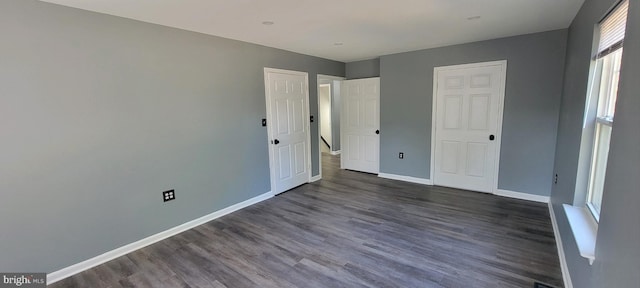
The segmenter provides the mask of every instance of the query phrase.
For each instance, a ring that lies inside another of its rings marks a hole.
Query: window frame
[[[588,158],[586,179],[586,194],[583,201],[596,222],[599,222],[603,195],[605,194],[604,187],[611,134],[613,127],[619,82],[621,63],[623,52],[624,32],[620,41],[603,49],[600,37],[593,43],[597,48],[593,61],[594,69],[589,82],[591,87],[587,94],[587,100],[584,118],[584,128],[589,130],[589,147],[583,151],[588,153]],[[628,9],[628,0],[623,0],[616,4],[609,14],[597,25],[596,34],[602,36],[601,27],[613,14],[616,18],[620,18],[619,10],[625,5],[624,9]],[[605,144],[601,138],[604,133],[608,133],[606,145],[606,155],[601,155],[603,151],[601,145]],[[609,127],[609,131],[603,133],[603,127]]]

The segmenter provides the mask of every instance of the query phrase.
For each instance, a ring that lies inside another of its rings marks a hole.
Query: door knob
[[[380,134],[380,131],[378,130],[375,131],[376,134]]]
[[[490,135],[489,138],[489,140],[493,141],[495,138],[495,136],[494,135]]]
[[[276,145],[280,143],[281,142],[277,139],[275,139],[273,143]]]

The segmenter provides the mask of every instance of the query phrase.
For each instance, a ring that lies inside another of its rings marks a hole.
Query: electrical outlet
[[[558,182],[558,174],[555,174],[554,180],[554,184],[557,184]]]
[[[163,196],[164,203],[165,202],[170,201],[175,199],[175,192],[172,188],[172,190],[170,190],[162,192]]]
[[[403,152],[399,152],[399,159],[404,159],[404,153]]]

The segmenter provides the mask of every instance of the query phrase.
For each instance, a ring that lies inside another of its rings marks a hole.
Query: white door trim
[[[489,66],[502,66],[502,74],[500,86],[498,114],[498,122],[496,134],[497,141],[496,146],[496,157],[494,178],[493,181],[492,194],[496,194],[498,191],[499,167],[502,136],[503,112],[504,108],[505,92],[506,82],[507,60],[498,60],[500,61],[495,61],[475,63],[436,67],[434,68],[432,102],[431,138],[430,176],[432,183],[435,183],[435,155],[436,119],[437,101],[436,92],[437,94],[438,73],[441,71],[462,69],[477,68]]]
[[[306,105],[305,109],[307,117],[310,115],[309,102],[309,84],[308,73],[304,72],[272,68],[264,67],[265,97],[266,112],[268,140],[267,140],[269,157],[270,179],[271,190],[275,195],[276,191],[274,189],[275,185],[274,160],[275,155],[273,154],[273,150],[271,146],[272,135],[271,126],[271,119],[272,114],[270,102],[268,73],[276,73],[296,75],[305,77],[305,96],[307,105]],[[307,144],[307,162],[308,168],[307,179],[307,183],[310,182],[312,175],[311,150],[310,120],[307,118],[307,126],[306,132]]]
[[[345,80],[345,77],[334,76],[321,74],[317,74],[316,78],[317,82],[316,81],[317,91],[317,99],[318,115],[317,119],[318,123],[318,135],[319,145],[321,141],[321,126],[320,120],[321,122],[320,109],[320,99],[319,94],[320,80],[328,80],[332,81],[333,80],[340,81]],[[322,155],[321,148],[319,147],[318,154],[319,172],[317,176],[313,177],[312,182],[322,179]],[[331,84],[331,101],[333,104],[333,84]],[[333,151],[331,151],[332,156],[338,154],[333,154]],[[332,115],[334,112],[332,106]]]
[[[321,74],[317,74],[317,78],[320,79],[333,80],[342,81],[340,80],[345,80],[345,77],[336,76]]]

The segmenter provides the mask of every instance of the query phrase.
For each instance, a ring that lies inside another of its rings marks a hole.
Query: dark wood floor
[[[384,179],[369,174],[339,170],[339,157],[323,154],[323,180],[299,187],[268,200],[223,217],[56,283],[49,287],[533,287],[535,280],[561,288],[562,278],[547,206],[543,204],[448,188],[427,186]]]

